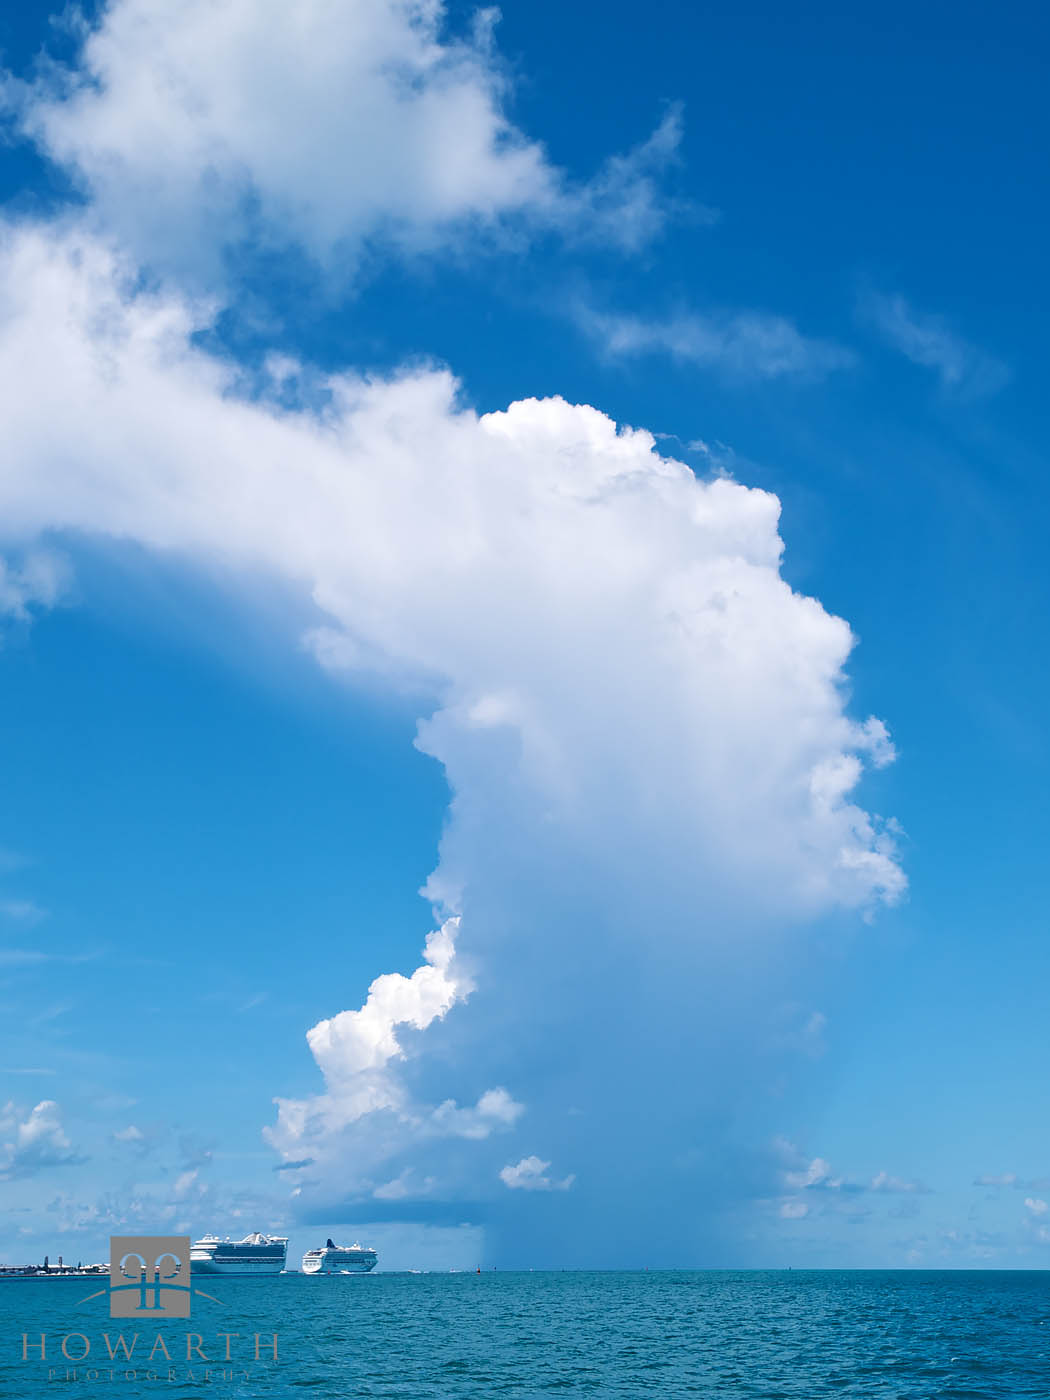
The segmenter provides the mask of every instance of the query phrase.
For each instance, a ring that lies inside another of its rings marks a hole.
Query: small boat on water
[[[358,1274],[370,1272],[376,1265],[378,1257],[377,1252],[356,1242],[350,1246],[336,1246],[329,1237],[324,1248],[316,1248],[305,1252],[302,1261],[302,1273],[307,1274]]]

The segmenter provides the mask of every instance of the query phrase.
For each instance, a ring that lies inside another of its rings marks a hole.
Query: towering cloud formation
[[[899,896],[904,884],[887,830],[852,799],[864,765],[893,757],[883,724],[849,718],[842,691],[850,628],[781,579],[777,499],[724,478],[705,481],[657,453],[648,432],[618,427],[595,408],[533,399],[481,417],[458,402],[456,383],[440,369],[381,379],[309,376],[282,361],[271,384],[251,398],[235,366],[206,354],[193,339],[204,314],[179,297],[144,292],[128,266],[92,238],[9,230],[0,259],[0,370],[9,401],[0,475],[0,510],[8,535],[23,543],[50,531],[122,537],[246,579],[262,573],[313,601],[310,642],[325,666],[411,684],[425,699],[417,744],[445,766],[453,800],[429,896],[452,922],[430,938],[425,964],[410,977],[379,978],[361,1010],[334,1015],[309,1034],[327,1089],[315,1101],[283,1102],[272,1139],[321,1199],[409,1199],[524,1198],[499,1183],[507,1149],[485,1156],[489,1129],[516,1124],[515,1072],[547,1087],[548,1101],[529,1107],[523,1160],[555,1161],[578,1176],[572,1199],[585,1191],[587,1155],[628,1154],[681,1128],[670,1109],[654,1130],[643,1084],[697,1054],[739,1002],[741,968],[753,981],[772,930]],[[460,1153],[413,1158],[414,1147],[435,1136],[479,1143],[476,1167]],[[457,1082],[451,1095],[417,1054],[425,1039]],[[370,1145],[348,1175],[347,1132]],[[459,1020],[448,1014],[475,981],[481,991]],[[592,1113],[585,1139],[566,1127]]]
[[[236,319],[231,254],[295,248],[339,278],[373,251],[423,252],[476,233],[546,229],[634,248],[658,231],[665,214],[653,176],[678,145],[675,111],[645,144],[575,184],[505,115],[506,84],[484,21],[470,36],[451,37],[433,0],[220,0],[113,0],[85,36],[78,67],[7,87],[24,127],[82,188],[86,204],[51,227],[5,227],[0,248],[0,379],[6,390],[0,462],[0,545],[31,550],[42,535],[128,539],[249,590],[259,577],[295,596],[309,616],[305,639],[323,666],[419,696],[418,747],[444,766],[452,799],[438,863],[425,888],[441,922],[416,970],[334,993],[331,1014],[307,1036],[324,1084],[307,1099],[281,1098],[268,1135],[304,1213],[489,1220],[530,1240],[536,1259],[625,1258],[624,1232],[671,1260],[664,1242],[686,1240],[681,1207],[725,1192],[704,1151],[754,1089],[761,1046],[789,968],[805,965],[802,930],[815,919],[896,900],[904,886],[889,828],[856,801],[862,771],[894,754],[882,722],[849,716],[844,687],[850,628],[782,579],[778,500],[722,476],[705,481],[656,451],[653,436],[555,396],[478,416],[445,369],[420,368],[387,378],[321,373],[282,357],[257,374],[201,348],[217,309],[192,300],[202,288]],[[768,372],[798,369],[812,349],[781,323],[760,324]],[[49,596],[41,575],[0,573],[0,608],[16,613]],[[694,356],[704,361],[738,353],[740,321]]]
[[[193,345],[199,322],[188,303],[135,290],[134,274],[93,241],[8,232],[0,272],[0,371],[11,390],[0,489],[6,531],[27,540],[49,529],[99,531],[242,569],[264,569],[311,593],[322,620],[311,642],[329,666],[407,675],[427,687],[439,707],[421,728],[420,745],[446,764],[458,803],[434,897],[453,906],[464,878],[460,839],[478,824],[528,818],[572,834],[582,853],[603,856],[606,827],[663,838],[663,858],[682,858],[691,877],[699,859],[715,886],[746,890],[755,909],[806,916],[897,895],[903,882],[886,838],[850,799],[866,757],[881,765],[893,754],[880,721],[853,722],[843,708],[843,667],[853,642],[847,626],[781,580],[777,498],[723,478],[699,482],[687,467],[659,456],[649,433],[618,427],[594,408],[533,399],[481,418],[456,403],[456,383],[443,371],[414,372],[388,381],[336,375],[315,387],[316,407],[286,408],[240,395],[236,370]],[[475,806],[473,784],[493,784],[499,770],[500,802]]]

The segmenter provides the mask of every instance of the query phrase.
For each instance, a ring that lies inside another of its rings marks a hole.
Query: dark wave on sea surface
[[[389,1274],[325,1278],[299,1276],[215,1279],[216,1303],[196,1300],[192,1320],[145,1324],[109,1319],[105,1299],[82,1303],[84,1279],[10,1280],[0,1290],[0,1396],[12,1400],[52,1392],[123,1396],[331,1397],[341,1400],[462,1400],[584,1395],[595,1397],[707,1396],[725,1400],[806,1400],[822,1396],[877,1397],[881,1400],[1003,1400],[1007,1397],[1050,1397],[1050,1272],[774,1271],[487,1273]],[[110,1361],[106,1349],[138,1332],[132,1358]],[[61,1351],[63,1337],[72,1356],[91,1346],[85,1360],[66,1360]],[[30,1359],[22,1360],[25,1333]]]

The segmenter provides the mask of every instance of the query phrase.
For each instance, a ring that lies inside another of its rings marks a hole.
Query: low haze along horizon
[[[288,1267],[329,1238],[378,1250],[378,1270],[1040,1270],[1050,1266],[1050,1151],[1045,1130],[1046,435],[1039,328],[1047,299],[1040,18],[1024,6],[760,10],[567,6],[316,0],[101,0],[78,16],[39,2],[0,18],[0,667],[5,799],[0,827],[0,1264],[107,1259],[110,1235],[288,1235]]]

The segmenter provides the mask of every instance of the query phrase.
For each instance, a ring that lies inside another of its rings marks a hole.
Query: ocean
[[[342,1278],[200,1279],[219,1302],[196,1298],[191,1320],[149,1325],[109,1319],[106,1299],[77,1305],[97,1284],[86,1279],[0,1281],[0,1396],[7,1400],[49,1393],[192,1396],[471,1400],[475,1397],[712,1397],[718,1400],[810,1400],[820,1396],[971,1400],[1024,1396],[1050,1400],[1050,1272],[797,1271],[516,1272],[387,1274]],[[110,1361],[106,1350],[137,1335],[131,1360]]]

